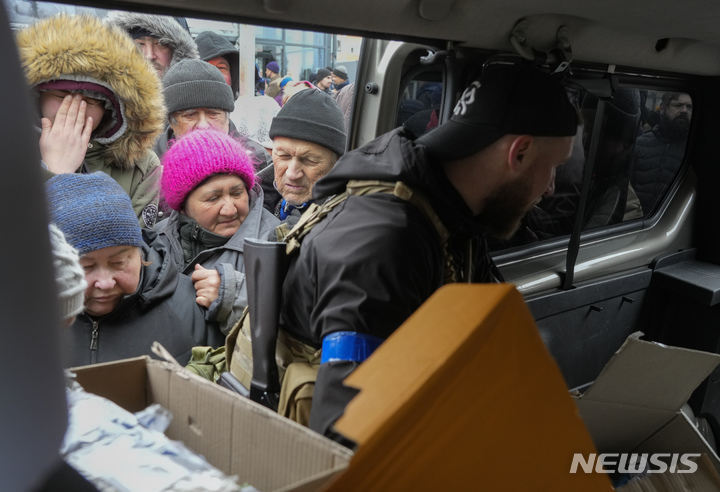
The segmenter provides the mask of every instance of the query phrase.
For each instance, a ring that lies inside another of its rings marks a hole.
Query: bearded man
[[[529,64],[488,66],[481,77],[465,90],[451,119],[418,139],[401,127],[343,155],[328,173],[313,186],[313,196],[317,203],[348,189],[351,194],[305,236],[298,255],[292,258],[283,287],[281,310],[284,334],[322,353],[309,419],[310,428],[349,445],[332,427],[357,391],[343,385],[343,380],[446,281],[497,282],[498,276],[486,249],[485,233],[507,239],[517,230],[524,215],[546,194],[552,194],[556,169],[569,158],[579,118],[563,87],[549,75]],[[352,180],[387,182],[391,191],[366,194],[352,194]],[[343,346],[362,350],[337,350]]]
[[[663,96],[659,110],[661,121],[652,130],[640,136],[636,141],[634,166],[632,180],[632,186],[640,200],[644,215],[651,214],[680,168],[684,157],[692,115],[693,106],[691,97],[687,93],[667,92]]]

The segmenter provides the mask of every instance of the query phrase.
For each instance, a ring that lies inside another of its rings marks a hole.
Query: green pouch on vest
[[[309,420],[315,383],[320,364],[312,364],[304,362],[292,362],[286,369],[281,388],[278,413],[288,418],[305,426],[309,426]]]
[[[191,361],[185,366],[189,371],[211,381],[216,383],[222,373],[226,371],[226,354],[224,346],[214,349],[208,346],[198,346],[192,348]]]
[[[225,346],[227,361],[227,369],[249,392],[252,376],[252,353],[249,318],[249,309],[246,307],[240,320],[231,329],[226,338]]]

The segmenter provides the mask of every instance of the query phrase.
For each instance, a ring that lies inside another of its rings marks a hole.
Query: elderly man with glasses
[[[230,113],[235,109],[235,100],[233,92],[219,69],[207,62],[195,59],[182,61],[169,70],[163,80],[165,102],[167,107],[168,125],[154,147],[155,152],[161,159],[166,151],[171,140],[181,138],[193,130],[212,128],[232,136],[237,140],[241,141],[253,158],[257,169],[264,167],[271,162],[269,154],[260,144],[240,134],[230,119]]]

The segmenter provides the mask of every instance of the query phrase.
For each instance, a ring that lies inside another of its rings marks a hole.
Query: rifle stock
[[[283,281],[287,272],[288,260],[285,242],[272,242],[246,238],[244,244],[244,256],[252,345],[253,369],[249,398],[277,412],[280,390],[279,373],[275,357]]]

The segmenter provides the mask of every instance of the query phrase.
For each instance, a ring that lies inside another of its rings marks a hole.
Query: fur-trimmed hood
[[[105,145],[103,159],[108,165],[122,169],[131,169],[150,151],[157,137],[164,128],[165,109],[161,83],[154,69],[136,48],[131,38],[119,28],[104,24],[100,19],[86,15],[77,16],[62,14],[39,21],[18,33],[17,42],[21,62],[28,82],[31,88],[47,82],[66,79],[77,80],[79,75],[110,89],[118,101],[125,127],[119,130],[121,135]]]
[[[161,45],[170,47],[173,53],[171,61],[171,66],[185,59],[194,59],[199,58],[198,49],[191,35],[172,17],[123,11],[112,11],[107,16],[104,22],[118,26],[127,32],[134,28],[140,28],[153,34]]]

